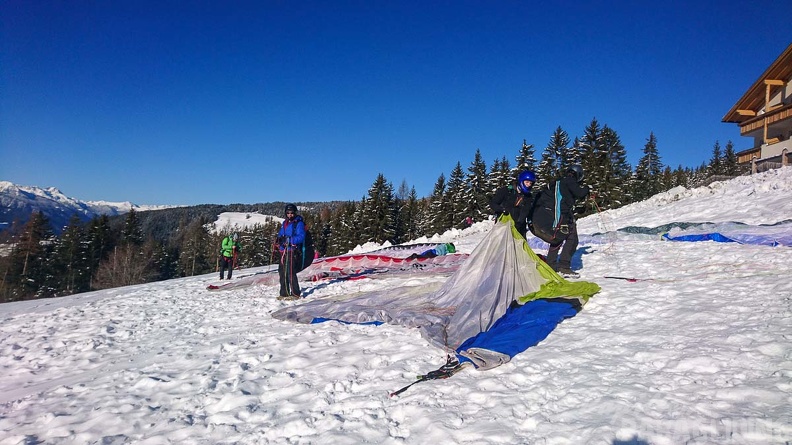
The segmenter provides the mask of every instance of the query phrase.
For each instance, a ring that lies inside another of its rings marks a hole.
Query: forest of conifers
[[[418,197],[415,189],[405,182],[396,187],[380,173],[360,201],[316,202],[297,202],[300,212],[312,234],[316,248],[322,256],[340,255],[366,242],[399,244],[454,228],[464,228],[467,217],[478,222],[489,217],[488,201],[496,189],[513,182],[519,172],[528,169],[535,171],[538,178],[533,190],[538,190],[561,176],[570,164],[580,164],[585,172],[584,182],[592,189],[592,197],[580,203],[580,213],[584,215],[637,202],[677,186],[694,187],[713,176],[728,177],[742,174],[731,141],[722,149],[715,141],[710,160],[695,168],[672,167],[662,164],[654,134],[648,135],[641,157],[634,169],[627,161],[627,154],[616,131],[595,120],[573,142],[561,127],[557,128],[538,158],[534,146],[524,141],[512,163],[505,155],[488,166],[477,149],[467,169],[458,161],[448,176],[440,173],[430,196]],[[36,212],[23,224],[14,226],[3,234],[10,253],[0,258],[0,302],[60,296],[88,291],[216,272],[221,240],[232,229],[213,226],[218,216],[222,212],[258,213],[282,218],[285,202],[262,204],[204,205],[138,212],[112,217],[102,216],[85,223],[76,217],[56,236],[45,215]],[[277,222],[253,225],[238,231],[242,247],[239,262],[241,268],[262,266],[279,262],[272,245],[279,226]]]

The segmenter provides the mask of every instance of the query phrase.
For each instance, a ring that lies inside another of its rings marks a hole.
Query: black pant
[[[294,250],[288,250],[282,253],[278,269],[280,281],[280,290],[279,295],[284,297],[289,296],[300,296],[301,291],[296,274],[297,272],[297,266],[301,260],[300,253]]]
[[[223,279],[225,269],[228,268],[228,272],[227,277],[230,280],[232,276],[233,266],[234,268],[233,262],[233,258],[229,257],[221,256],[220,275],[220,279]]]
[[[567,269],[571,267],[571,259],[577,248],[579,241],[575,223],[573,218],[568,218],[567,222],[569,234],[565,241],[559,244],[554,245],[550,245],[547,255],[547,263],[551,265],[554,269],[565,268]],[[558,266],[554,265],[558,260]],[[560,259],[559,256],[559,250],[560,252]]]

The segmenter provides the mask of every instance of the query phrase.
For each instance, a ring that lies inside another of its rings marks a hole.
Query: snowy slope
[[[741,176],[728,181],[719,181],[706,186],[693,189],[686,189],[681,186],[656,195],[642,202],[633,204],[617,209],[605,211],[600,215],[583,219],[578,224],[580,233],[595,233],[600,229],[596,226],[604,220],[609,230],[615,230],[626,226],[654,227],[673,222],[740,222],[753,225],[777,223],[792,218],[792,168],[787,168],[772,170],[752,176]]]
[[[602,291],[575,317],[562,323],[546,340],[498,368],[484,372],[469,369],[449,379],[420,383],[396,398],[387,394],[442,364],[446,358],[413,330],[397,326],[363,326],[334,323],[302,325],[274,320],[268,313],[289,304],[276,300],[276,285],[247,286],[230,291],[206,291],[206,284],[217,283],[214,274],[52,299],[0,304],[0,444],[148,443],[333,444],[443,444],[787,444],[792,438],[792,285],[786,272],[792,260],[791,248],[732,244],[664,242],[654,238],[581,246],[574,263],[585,279],[602,285]],[[755,224],[785,220],[792,214],[789,203],[764,190],[788,190],[790,168],[682,192],[662,205],[659,197],[608,214],[609,225],[651,227],[675,221],[734,219]],[[388,290],[398,299],[400,287],[439,284],[445,276],[418,273],[349,281],[304,283],[307,299]],[[428,240],[455,243],[461,253],[470,253],[493,223],[484,222]],[[753,195],[752,212],[740,211],[735,197]],[[596,230],[601,214],[580,222]],[[268,270],[262,268],[240,271],[239,278]]]

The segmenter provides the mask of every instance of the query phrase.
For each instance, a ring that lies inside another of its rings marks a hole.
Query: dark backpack
[[[302,246],[299,250],[301,254],[301,259],[298,263],[295,268],[296,272],[302,271],[309,266],[312,262],[314,258],[315,254],[315,249],[313,239],[310,231],[306,226],[305,231],[305,237]]]
[[[556,181],[554,186],[548,185],[546,189],[540,192],[550,197],[553,204],[552,208],[542,206],[539,201],[541,197],[539,196],[535,199],[531,212],[529,228],[534,235],[553,246],[561,244],[569,236],[569,231],[565,215],[561,215],[560,208],[561,195],[559,188],[560,181]]]

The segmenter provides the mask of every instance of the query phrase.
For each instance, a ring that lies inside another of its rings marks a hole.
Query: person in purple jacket
[[[301,297],[301,292],[296,274],[300,269],[299,265],[302,261],[302,246],[305,240],[305,227],[302,216],[297,214],[297,207],[293,204],[287,204],[285,207],[285,218],[279,231],[277,239],[278,243],[278,248],[281,254],[278,270],[280,279],[280,286],[279,299],[296,299]]]

